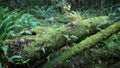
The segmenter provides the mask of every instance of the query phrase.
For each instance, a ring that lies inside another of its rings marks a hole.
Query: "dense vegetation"
[[[0,68],[120,68],[120,14],[120,0],[0,0],[0,57]]]

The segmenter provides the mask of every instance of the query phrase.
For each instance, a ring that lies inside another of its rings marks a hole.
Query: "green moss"
[[[23,39],[27,40],[31,38],[35,41],[32,41],[26,44],[25,51],[23,51],[27,53],[27,58],[32,58],[36,57],[39,58],[44,57],[44,56],[49,54],[50,53],[55,51],[58,50],[65,45],[75,42],[75,41],[84,37],[86,37],[84,36],[91,34],[88,32],[90,29],[90,28],[95,27],[95,29],[97,24],[98,26],[100,22],[101,21],[96,22],[96,25],[91,24],[91,23],[86,23],[88,22],[92,20],[88,20],[88,21],[86,20],[87,22],[84,22],[84,21],[80,23],[77,23],[77,27],[74,28],[70,27],[70,28],[66,26],[58,27],[60,28],[54,28],[56,29],[49,27],[42,27],[40,26],[32,28],[31,31],[36,32],[36,35],[32,35],[19,37],[10,41],[6,41],[5,43],[7,43],[11,42],[15,40]],[[65,59],[72,55],[73,54],[75,54],[79,49],[76,47],[75,47],[71,50],[69,51],[71,52],[67,52],[67,55],[69,55],[65,57]],[[68,40],[68,39],[64,37],[64,35],[68,35],[70,38],[70,40]],[[88,24],[91,25],[89,24],[94,25],[92,26],[91,26],[88,28],[86,28],[86,25]],[[73,38],[70,36],[75,36],[79,38],[77,39]],[[97,20],[100,18],[98,17],[94,19],[91,19],[93,20]],[[88,39],[87,43],[88,42],[90,42],[92,41]],[[22,55],[22,56],[26,58],[26,56]],[[108,17],[105,17],[105,21],[106,19]],[[91,29],[92,30],[94,31],[94,29]],[[85,41],[84,43],[86,43]],[[12,55],[14,55],[13,53]],[[66,55],[65,53],[64,55]],[[104,19],[104,16],[103,17]]]
[[[109,18],[108,16],[99,16],[101,17],[97,17],[86,19],[78,22],[81,24],[87,27],[88,28],[93,28],[91,27],[96,26],[97,28],[98,24],[99,24],[103,22],[105,22],[110,19]]]
[[[40,36],[43,35],[48,34],[46,33],[51,33],[53,30],[53,28],[49,27],[44,27],[38,26],[33,28],[30,30],[36,33],[36,34]]]
[[[94,35],[89,37],[82,41],[78,44],[72,47],[68,50],[66,51],[58,57],[56,58],[52,61],[46,63],[43,67],[43,68],[47,68],[47,67],[51,66],[51,68],[55,67],[53,66],[57,64],[55,63],[59,63],[60,61],[60,63],[66,60],[66,59],[71,57],[71,56],[81,52],[82,51],[89,48],[94,45],[98,42],[103,40],[105,38],[109,36],[120,29],[120,22],[118,22],[110,26],[104,30],[102,31],[104,32],[98,32],[98,33]]]
[[[58,28],[53,30],[52,28],[48,27],[39,27],[39,26],[32,29],[32,31],[34,31],[38,34],[33,38],[35,38],[35,42],[29,43],[29,45],[26,49],[27,53],[28,51],[30,55],[31,53],[33,57],[34,53],[37,53],[41,56],[45,54],[49,54],[48,53],[52,51],[52,52],[58,49],[64,45],[71,43],[76,41],[78,39],[74,39],[70,37],[71,36],[75,36],[79,38],[83,37],[88,34],[89,34],[86,28],[82,25],[79,25],[75,28],[70,28],[66,27],[62,26],[64,27],[60,27]],[[44,52],[40,54],[39,53],[40,49],[41,51],[43,47],[45,49],[45,53]],[[69,35],[70,39],[72,40],[70,40],[66,39],[64,36],[65,35]],[[104,17],[105,16],[101,17],[106,19],[104,20],[106,20],[107,17],[106,16]],[[94,19],[97,20],[100,18],[98,17],[96,18]],[[91,19],[88,19],[88,21],[91,21]],[[46,32],[46,34],[43,34],[43,32]],[[84,23],[84,21],[82,22],[79,24]],[[84,24],[85,26],[87,25],[85,24]],[[88,41],[89,43],[89,40]],[[30,51],[31,49],[31,52]]]

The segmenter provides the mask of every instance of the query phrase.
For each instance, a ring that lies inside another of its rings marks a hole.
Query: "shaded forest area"
[[[0,68],[120,68],[120,0],[0,0]]]

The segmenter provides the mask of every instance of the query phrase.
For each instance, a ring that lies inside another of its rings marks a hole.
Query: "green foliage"
[[[40,21],[36,19],[33,15],[26,13],[21,12],[18,10],[9,11],[9,10],[8,8],[4,8],[0,7],[0,44],[4,53],[3,56],[4,59],[9,60],[6,62],[9,62],[17,64],[23,64],[27,63],[30,59],[25,59],[27,60],[23,59],[23,57],[18,55],[14,55],[9,57],[8,54],[8,45],[4,45],[6,44],[2,41],[5,40],[11,37],[12,36],[19,36],[15,34],[19,34],[20,31],[26,29],[26,28],[30,28],[34,26],[36,26],[40,24]],[[27,31],[28,33],[30,32],[28,31]]]
[[[3,58],[9,60],[7,62],[13,63],[16,64],[24,64],[26,63],[31,59],[23,60],[23,57],[18,55],[14,55],[10,57],[8,57],[8,52],[7,54],[8,50],[8,46],[7,45],[3,45],[5,46],[2,46],[2,49],[4,53]]]
[[[9,13],[7,13],[8,9],[9,8],[4,8],[0,7],[0,23],[4,18],[5,20],[5,16],[6,18]]]
[[[54,12],[54,7],[53,6],[49,6],[46,10],[45,7],[38,8],[40,7],[36,6],[35,7],[35,8],[31,10],[34,12],[34,15],[38,15],[40,17],[44,18],[49,17],[50,14]]]
[[[119,50],[120,44],[119,46],[120,42],[120,39],[118,35],[116,34],[115,34],[107,40],[105,41],[104,42],[107,48],[109,48],[110,50],[114,49],[112,50],[116,49],[114,50]]]
[[[69,36],[70,35],[63,35],[66,39],[70,41],[71,40]]]
[[[83,19],[82,13],[80,11],[76,10],[77,11],[73,11],[67,16],[71,17],[72,20],[79,21]]]
[[[40,6],[38,7],[46,6],[47,6],[47,7],[52,5],[53,6],[59,11],[61,11],[61,12],[69,8],[65,6],[71,5],[70,6],[70,10],[83,9],[93,8],[98,9],[102,7],[110,6],[115,5],[119,5],[120,0],[113,0],[115,1],[111,0],[0,0],[0,5],[8,6],[12,8],[12,9],[19,8],[25,9],[29,8],[33,8],[35,6]]]
[[[24,64],[29,63],[27,62],[31,59],[23,60],[23,57],[18,55],[15,55],[13,56],[9,58],[8,57],[8,62],[10,62],[16,64]]]
[[[1,41],[10,37],[10,35],[11,31],[15,31],[11,33],[17,32],[16,33],[20,31],[21,29],[25,28],[29,28],[37,25],[40,24],[40,21],[36,19],[33,15],[26,13],[19,12],[19,10],[14,10],[10,12],[8,9],[9,8],[2,8],[1,6],[0,11],[0,41]]]
[[[7,57],[8,47],[7,45],[3,46],[2,45],[2,49],[4,53],[4,56]]]
[[[9,38],[13,38],[10,36],[14,36],[16,37],[20,34],[21,36],[24,32],[30,35],[32,34],[30,30],[29,29],[35,26],[40,25],[50,26],[49,28],[45,27],[44,30],[41,26],[41,28],[37,28],[34,30],[38,29],[40,32],[38,33],[39,35],[38,39],[40,37],[41,37],[47,33],[50,34],[54,33],[51,28],[51,27],[55,27],[56,28],[60,26],[62,26],[73,21],[82,22],[80,21],[84,19],[82,18],[88,18],[101,15],[106,15],[110,16],[113,22],[120,20],[120,6],[119,8],[120,4],[113,4],[111,3],[116,3],[117,0],[111,1],[113,0],[108,0],[104,1],[100,0],[99,1],[95,0],[88,0],[86,3],[86,0],[13,0],[9,1],[12,4],[9,4],[12,9],[17,8],[28,8],[27,12],[30,12],[28,13],[24,13],[25,10],[22,10],[23,12],[17,9],[11,11],[7,8],[0,7],[0,46],[4,52],[2,57],[8,60],[6,61],[9,62],[16,64],[23,64],[28,63],[30,59],[28,59],[28,57],[24,59],[24,55],[17,55],[13,53],[9,53],[12,55],[8,56],[8,46],[3,43],[3,41]],[[116,35],[106,41],[104,41],[105,47],[106,48],[113,54],[117,56],[119,56],[119,54],[120,46],[117,44],[120,44],[119,42],[120,42]],[[66,43],[70,42],[74,39],[78,40],[78,38],[77,36],[65,34],[61,32],[57,34],[59,37],[59,34],[62,38],[61,33],[63,34],[63,38],[64,38],[68,41]],[[33,53],[37,51],[41,48],[34,46],[35,42],[30,45],[33,45],[27,52],[32,51],[34,56],[35,53]],[[54,36],[49,38],[46,34],[46,36],[42,38],[50,39],[53,45],[54,45],[54,41],[56,46],[57,45],[64,42],[59,41],[59,43],[56,42],[53,40],[51,40],[51,38],[55,37]],[[102,27],[104,27],[109,26],[106,24],[111,24],[106,21],[104,22],[103,22],[99,25],[98,26],[98,30],[100,30],[102,32],[101,26],[99,29],[99,26],[105,25],[107,25]],[[46,52],[47,54],[47,48],[46,50],[43,46],[41,49],[45,55]],[[89,26],[87,27],[91,27],[88,23],[90,22],[85,21],[85,24]],[[40,41],[40,43],[43,41],[45,40],[43,39],[39,40],[37,40],[37,43]],[[47,58],[48,62],[49,61],[51,60],[49,55]],[[87,10],[79,11],[83,8],[87,8]],[[75,33],[82,30],[79,29],[78,31],[77,29]],[[2,67],[1,60],[0,62],[0,67]],[[77,11],[69,11],[71,10],[75,10],[78,9]],[[64,29],[62,28],[59,29],[64,31]],[[36,47],[36,49],[33,49],[33,47]],[[2,1],[3,3],[3,0],[0,0],[0,2]],[[35,39],[37,39],[38,38],[36,36]],[[62,39],[58,37],[57,39]],[[63,13],[58,13],[58,12],[62,12]],[[76,49],[74,48],[74,50],[78,50]],[[4,2],[8,3],[7,1]],[[31,8],[34,7],[35,5],[35,8]],[[38,54],[37,54],[38,56],[40,55]],[[107,8],[105,7],[108,6]],[[97,8],[98,10],[95,9]],[[95,23],[94,21],[93,23]],[[89,39],[88,41],[90,41]],[[112,6],[109,6],[110,5]],[[37,44],[39,46],[40,44],[39,45]],[[114,50],[116,51],[113,51]],[[116,53],[113,53],[114,52]],[[25,54],[26,56],[26,53]]]
[[[9,37],[9,34],[8,34],[10,30],[14,29],[16,27],[15,20],[19,17],[20,13],[18,15],[18,10],[15,10],[11,12],[10,11],[9,13],[7,8],[0,8],[1,12],[0,10],[0,17],[1,15],[0,20],[0,41],[2,41],[4,39]]]
[[[72,39],[78,39],[78,37],[74,35],[68,36],[70,35],[62,35],[69,41]]]
[[[39,20],[38,20],[32,15],[25,13],[21,15],[20,18],[19,17],[16,21],[16,25],[22,28],[27,27],[31,27],[35,26],[39,24]]]

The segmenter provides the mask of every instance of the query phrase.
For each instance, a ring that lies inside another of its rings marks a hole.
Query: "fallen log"
[[[68,58],[69,58],[74,55],[81,52],[82,51],[89,48],[99,42],[106,38],[120,29],[120,21],[118,22],[117,22],[114,24],[110,26],[104,30],[101,31],[96,34],[93,35],[80,42],[80,43],[72,47],[68,50],[66,51],[58,57],[53,60],[52,60],[48,62],[45,62],[47,63],[43,65],[43,68],[49,68],[47,67],[52,68],[54,68],[55,65],[61,63],[67,59]]]
[[[97,31],[97,29],[101,23],[106,22],[109,18],[106,16],[99,16],[101,17],[97,17],[84,20],[78,23],[72,23],[68,24],[64,27],[61,27],[52,31],[49,33],[39,38],[39,39],[37,38],[36,42],[33,43],[29,45],[29,46],[33,45],[31,46],[38,46],[38,48],[41,48],[37,50],[39,51],[35,51],[39,53],[36,55],[40,55],[40,57],[44,56],[43,57],[51,53],[52,52],[53,52],[60,49],[60,48],[64,46],[75,42],[79,40],[79,41],[86,37],[86,36],[91,34]],[[39,36],[39,32],[41,32],[39,28],[36,28],[37,29],[36,32]],[[27,47],[29,48],[25,48],[31,50],[30,47]],[[106,24],[102,25],[100,26],[105,26]]]
[[[114,63],[119,62],[120,58],[119,55],[120,57],[120,52],[119,48],[120,44],[120,32],[114,34],[111,34],[113,35],[108,38],[102,41],[101,41],[88,49],[85,51],[81,53],[85,55],[81,56],[86,59],[82,60],[83,61],[87,60],[89,62],[84,62],[83,65],[85,65],[84,67],[86,68],[93,67],[90,65],[94,65],[97,64],[101,66],[101,64],[102,64],[106,65],[103,67],[107,68],[111,68],[109,67],[114,65]],[[101,67],[96,66],[99,68]],[[89,64],[87,65],[84,64]]]
[[[119,57],[120,53],[119,49],[120,43],[120,34],[119,36],[120,32],[116,33],[118,34],[114,34],[106,40],[104,40],[101,44],[102,46],[104,46],[96,50],[95,49],[92,51],[91,52],[95,54],[99,54],[102,58],[107,59],[111,57]],[[99,45],[100,45],[100,44],[99,44]]]
[[[80,66],[85,67],[83,68],[96,67],[100,68],[103,67],[101,68],[105,67],[105,68],[110,66],[111,65],[112,65],[116,62],[118,62],[120,58],[119,59],[120,52],[119,48],[120,42],[120,32],[116,33],[113,34],[113,35],[106,39],[101,41],[101,42],[98,43],[86,50],[81,52],[82,53],[77,54],[73,56],[68,59],[67,59],[62,63],[55,65],[55,67],[53,68],[72,68],[72,65],[75,65],[74,68],[78,68]],[[60,55],[66,50],[70,48],[71,47],[66,47],[66,46],[62,48],[62,49],[56,52],[51,54],[50,56],[49,54],[49,58],[48,61],[52,61],[52,59],[54,59]],[[64,48],[64,51],[63,49]]]
[[[23,59],[29,59],[27,58],[34,59],[40,59],[44,58],[51,53],[55,51],[60,49],[60,48],[64,46],[75,42],[79,40],[79,41],[83,39],[81,38],[85,38],[88,35],[92,34],[92,33],[97,31],[97,29],[100,25],[103,26],[107,24],[101,25],[101,23],[105,22],[110,18],[106,16],[99,16],[101,17],[97,17],[84,20],[78,23],[72,23],[68,24],[65,26],[58,28],[54,30],[55,29],[48,29],[39,27],[31,30],[35,33],[37,34],[33,36],[27,36],[21,37],[16,40],[16,39],[13,41],[10,42],[9,47],[10,45],[9,54],[10,52],[9,57],[11,57],[15,55],[19,55],[23,57]],[[42,30],[43,28],[43,32]],[[12,42],[12,44],[10,43]],[[16,48],[13,48],[14,47]]]

